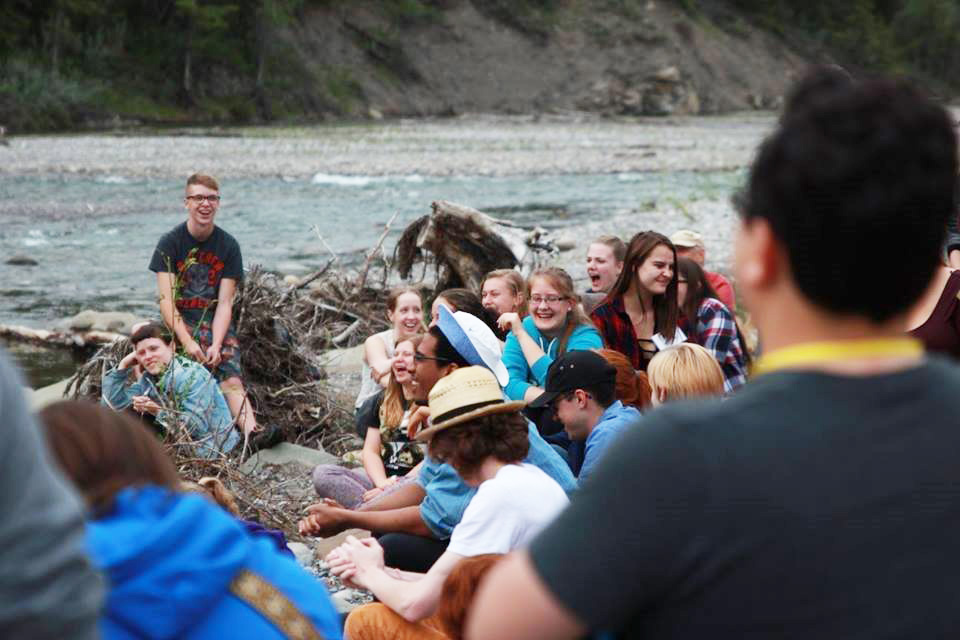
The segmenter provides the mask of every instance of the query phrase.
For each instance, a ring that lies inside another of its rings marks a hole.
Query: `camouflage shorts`
[[[221,362],[215,369],[211,369],[211,373],[219,383],[232,377],[242,378],[242,369],[238,347],[238,341],[231,327],[227,332],[221,348]],[[212,329],[210,325],[204,323],[197,327],[189,326],[191,335],[205,352],[212,343]]]

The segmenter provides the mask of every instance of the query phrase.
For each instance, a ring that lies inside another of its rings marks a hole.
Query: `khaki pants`
[[[415,623],[409,622],[385,605],[378,603],[372,603],[357,608],[350,613],[345,623],[345,638],[352,640],[449,640],[447,636],[440,630],[439,624],[434,615]]]

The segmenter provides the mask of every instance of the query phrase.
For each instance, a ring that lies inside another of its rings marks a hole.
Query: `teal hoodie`
[[[526,391],[531,385],[543,387],[549,366],[558,355],[560,344],[557,338],[549,339],[541,335],[534,323],[532,316],[527,316],[523,321],[523,327],[533,340],[539,344],[545,355],[529,366],[515,335],[511,332],[507,338],[502,358],[510,377],[509,381],[504,391],[511,400],[523,400]],[[566,346],[566,351],[598,349],[603,347],[602,339],[597,329],[589,325],[580,325],[571,333]]]

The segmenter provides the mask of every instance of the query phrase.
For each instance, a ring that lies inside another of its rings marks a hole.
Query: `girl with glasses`
[[[572,279],[566,271],[558,268],[545,268],[534,272],[528,280],[527,289],[529,304],[529,314],[524,320],[515,312],[503,313],[498,320],[498,325],[509,332],[503,354],[503,362],[511,377],[504,391],[511,400],[531,401],[542,393],[548,368],[555,358],[567,351],[597,349],[603,346],[600,334],[583,313],[576,295]]]

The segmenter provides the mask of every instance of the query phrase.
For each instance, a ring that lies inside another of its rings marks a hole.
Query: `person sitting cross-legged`
[[[583,460],[579,467],[578,481],[582,484],[592,473],[600,459],[621,433],[630,428],[640,420],[641,414],[637,409],[623,405],[616,397],[616,368],[596,351],[573,351],[565,354],[552,363],[547,374],[545,391],[529,405],[534,408],[551,406],[572,442],[585,441]]]
[[[174,355],[169,330],[157,323],[148,323],[139,327],[130,338],[135,350],[102,375],[102,403],[116,410],[132,407],[135,412],[152,414],[168,432],[183,424],[191,438],[196,453],[203,457],[214,457],[232,451],[240,440],[223,393],[211,374],[203,365],[187,358]],[[133,367],[136,379],[130,386],[126,383]]]
[[[347,509],[328,500],[311,506],[299,526],[300,535],[331,536],[350,528],[360,528],[382,535],[379,540],[385,551],[388,565],[409,571],[426,572],[447,548],[453,529],[460,521],[476,491],[463,480],[450,464],[434,459],[428,453],[414,482],[405,483],[389,494],[364,503],[355,510]],[[459,369],[473,365],[483,366],[493,372],[501,386],[506,383],[507,374],[500,360],[498,342],[495,336],[481,319],[463,312],[450,313],[444,306],[438,312],[438,324],[432,327],[416,348],[414,378],[414,402],[427,404],[428,395],[438,381]],[[527,424],[528,452],[524,461],[540,468],[569,493],[576,489],[576,481],[566,463],[555,450],[542,439],[533,424]],[[429,413],[429,406],[421,406],[422,413]],[[411,427],[419,424],[411,419]]]
[[[523,461],[529,450],[527,421],[520,412],[524,402],[504,402],[496,377],[487,368],[473,366],[458,369],[437,382],[428,396],[433,425],[417,434],[417,440],[429,442],[429,456],[452,466],[468,485],[477,487],[477,491],[453,532],[447,549],[425,574],[397,571],[385,566],[382,547],[373,539],[359,540],[352,537],[325,558],[334,574],[372,592],[382,604],[364,607],[351,613],[346,625],[348,638],[394,637],[389,631],[391,626],[403,626],[403,622],[391,610],[407,621],[418,621],[432,615],[436,609],[445,579],[463,558],[493,553],[502,554],[525,545],[569,503],[568,498],[559,484],[538,467]]]

